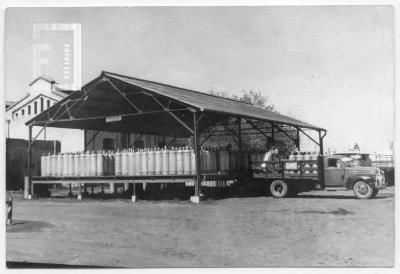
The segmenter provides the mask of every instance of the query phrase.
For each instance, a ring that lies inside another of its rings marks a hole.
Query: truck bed
[[[269,161],[261,162],[257,164],[260,168],[257,170],[255,170],[256,177],[260,178],[261,176],[267,179],[289,179],[300,180],[304,179],[313,180],[320,180],[320,176],[321,174],[320,169],[320,165],[318,160],[288,160],[284,160],[274,161]],[[265,164],[265,167],[262,167],[262,164]]]

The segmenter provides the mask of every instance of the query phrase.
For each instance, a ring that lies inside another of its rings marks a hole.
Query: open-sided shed
[[[102,131],[148,134],[177,137],[193,137],[196,157],[196,173],[195,196],[199,196],[201,179],[200,168],[200,134],[204,134],[203,141],[213,134],[213,129],[223,126],[238,138],[239,150],[241,142],[241,135],[243,131],[250,128],[265,136],[274,138],[275,132],[280,132],[293,140],[298,147],[301,132],[320,147],[320,153],[323,154],[323,139],[326,133],[325,129],[310,124],[275,112],[253,106],[253,105],[235,100],[173,86],[103,71],[99,76],[84,86],[26,123],[29,128],[28,166],[30,164],[31,146],[37,137],[32,138],[32,126],[67,128]],[[313,139],[305,130],[313,130],[318,132],[319,140]],[[288,132],[296,132],[295,137]],[[259,126],[261,121],[264,126]]]

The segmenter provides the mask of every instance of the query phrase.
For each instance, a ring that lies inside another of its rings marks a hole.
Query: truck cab
[[[385,187],[385,179],[384,172],[378,168],[370,166],[360,166],[353,158],[338,156],[328,156],[323,159],[324,167],[324,184],[326,188],[333,187],[345,187],[346,189],[353,190],[357,198],[370,198],[375,197],[380,189]]]

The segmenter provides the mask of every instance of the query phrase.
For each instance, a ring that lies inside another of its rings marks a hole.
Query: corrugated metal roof
[[[127,84],[133,85],[170,98],[187,104],[204,111],[208,111],[233,115],[231,116],[243,117],[274,122],[318,130],[326,130],[322,128],[293,118],[288,116],[254,106],[250,104],[201,92],[186,89],[164,84],[136,78],[121,75],[109,72],[102,72],[105,76],[111,79],[115,79],[123,82]]]

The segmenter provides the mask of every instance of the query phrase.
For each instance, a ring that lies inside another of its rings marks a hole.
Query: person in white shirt
[[[270,150],[266,152],[265,156],[264,157],[263,161],[271,161],[276,159],[278,155],[278,150],[274,147],[276,146],[272,146]]]

